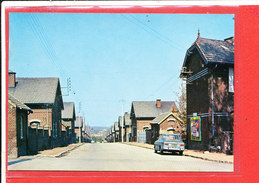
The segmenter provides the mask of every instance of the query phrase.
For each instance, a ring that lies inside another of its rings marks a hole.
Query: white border
[[[3,1],[2,4],[3,11],[3,9],[8,6],[27,6],[25,7],[32,6],[69,6],[73,8],[77,8],[76,7],[80,8],[80,6],[100,6],[98,7],[107,6],[115,6],[113,7],[122,6],[162,6],[171,5],[186,6],[190,6],[194,5],[201,6],[222,5],[226,6],[251,5],[259,5],[259,1],[257,0],[221,0],[216,1],[212,0],[211,1],[205,0],[191,1],[193,0],[172,0],[144,1],[146,0],[140,1],[53,1],[49,0],[51,1]]]
[[[6,182],[6,125],[5,127],[6,121],[6,92],[5,94],[6,84],[5,75],[6,71],[5,60],[6,60],[5,49],[5,8],[13,6],[14,7],[26,7],[35,6],[39,7],[48,6],[60,6],[64,7],[65,6],[69,8],[86,8],[90,6],[95,6],[104,7],[111,6],[115,8],[122,7],[141,6],[157,7],[164,6],[172,5],[183,6],[201,6],[222,5],[227,6],[250,5],[259,5],[259,0],[254,0],[246,1],[248,0],[228,1],[224,0],[218,1],[192,1],[186,0],[184,1],[69,1],[71,2],[63,1],[25,1],[27,2],[21,1],[6,1],[2,2],[1,20],[2,21],[1,28],[2,32],[1,36],[2,40],[2,49],[1,51],[2,55],[1,66],[2,70],[1,77],[2,85],[1,90],[2,94],[1,97],[2,101],[1,105],[2,115],[1,119],[2,141],[2,152],[1,150],[2,165],[1,178],[2,182]]]
[[[2,133],[1,140],[1,182],[6,182],[6,114],[6,91],[6,79],[5,75],[6,71],[5,60],[6,60],[5,47],[5,10],[5,6],[2,6],[1,13],[1,33],[2,31],[1,38],[2,42],[1,43],[1,67],[1,113],[2,111],[1,120],[1,135]]]

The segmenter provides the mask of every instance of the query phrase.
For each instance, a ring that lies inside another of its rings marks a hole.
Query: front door
[[[17,140],[18,156],[25,155],[27,154],[27,128],[26,117],[24,115],[20,115],[18,116],[17,117]]]

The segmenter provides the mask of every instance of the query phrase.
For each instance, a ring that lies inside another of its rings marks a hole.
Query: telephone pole
[[[81,140],[82,126],[80,117],[81,103],[80,101],[79,103],[79,114],[78,118],[79,122],[79,143],[83,142]]]

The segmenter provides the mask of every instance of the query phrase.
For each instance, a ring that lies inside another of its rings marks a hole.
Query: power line
[[[142,23],[142,24],[139,22],[137,23],[130,19],[125,15],[121,14],[121,16],[125,17],[128,21],[136,25],[141,28],[145,31],[155,36],[156,38],[165,43],[169,46],[175,49],[175,48],[179,50],[179,51],[183,51],[181,50],[183,49],[179,48],[173,44],[169,41],[165,39],[158,34],[154,31],[151,30],[149,26],[146,26],[146,25]],[[146,28],[142,25],[144,25],[148,28]]]
[[[140,23],[151,30],[152,31],[157,34],[163,39],[166,41],[167,41],[171,44],[173,42],[179,46],[179,48],[177,47],[178,49],[185,50],[185,48],[184,48],[179,44],[176,42],[175,42],[164,35],[163,35],[159,32],[150,26],[144,23],[138,19],[134,16],[132,15],[128,15],[131,17],[136,20],[136,21]]]
[[[36,14],[29,14],[29,17],[31,18],[28,19],[29,25],[31,28],[36,37],[39,41],[44,53],[49,59],[49,61],[57,67],[60,74],[61,75],[66,78],[71,78],[68,74],[64,69],[61,64],[56,63],[56,60],[58,60],[55,50],[51,42],[48,38],[45,33],[45,31],[39,19]],[[73,88],[73,92],[75,95],[75,91]],[[70,84],[70,88],[72,87]]]

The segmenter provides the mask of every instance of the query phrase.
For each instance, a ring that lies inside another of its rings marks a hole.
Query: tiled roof
[[[61,96],[61,93],[60,86],[58,78],[16,78],[16,87],[12,87],[8,88],[8,91],[12,94],[18,99],[22,102],[26,104],[43,103],[48,103],[52,104],[55,102],[55,98],[58,91]]]
[[[64,110],[62,110],[62,119],[74,119],[75,117],[75,112],[74,103],[72,102],[66,102],[62,103],[64,104]]]
[[[119,127],[118,122],[115,122],[114,125],[114,129],[115,131],[119,131]]]
[[[83,123],[83,118],[84,117],[80,116],[80,122],[79,120],[79,116],[76,116],[75,125],[75,127],[82,127]]]
[[[160,108],[156,107],[156,101],[133,101],[132,104],[133,110],[134,108],[135,117],[138,118],[154,118],[161,114],[162,113],[168,112],[172,110],[173,108],[177,109],[177,108],[174,101],[161,101],[161,106]]]
[[[12,95],[13,94],[8,93],[8,100],[10,100],[17,108],[25,110],[32,111],[30,108],[23,103],[21,102]]]
[[[198,37],[196,41],[193,44],[187,51],[187,53],[186,55],[188,56],[194,48],[197,48],[201,55],[204,59],[206,63],[206,64],[210,62],[223,63],[227,63],[234,64],[234,45],[226,41],[217,40],[209,39]],[[186,62],[186,58],[185,61],[184,66]]]
[[[111,128],[111,132],[114,133],[115,132],[114,128],[114,124]]]
[[[131,123],[130,114],[129,113],[125,113],[124,117],[124,121],[125,125],[130,126],[132,122]]]
[[[121,115],[120,117],[119,115],[118,119],[118,123],[119,127],[122,127],[124,125],[121,123],[125,122],[122,120],[124,120]]]

